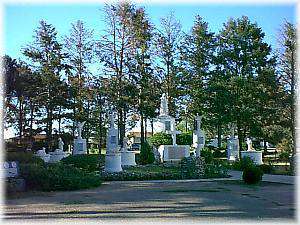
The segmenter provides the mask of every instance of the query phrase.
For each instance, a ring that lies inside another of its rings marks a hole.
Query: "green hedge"
[[[182,133],[177,135],[176,136],[176,143],[179,145],[192,145],[193,138],[191,133]]]
[[[5,156],[5,160],[8,161],[18,161],[20,163],[29,163],[40,164],[44,164],[44,161],[40,158],[36,156],[31,152],[6,152]]]
[[[153,135],[153,136],[149,138],[149,143],[157,148],[161,145],[171,145],[172,143],[172,139],[171,134],[167,134],[163,132],[160,132]]]
[[[27,188],[29,190],[52,191],[65,191],[83,189],[95,187],[99,186],[101,183],[100,177],[93,174],[87,173],[73,166],[60,163],[50,164],[45,165],[37,164],[20,164],[20,175],[25,179]]]
[[[214,178],[229,177],[228,174],[228,165],[227,161],[215,160],[213,161],[205,164],[205,169],[204,178]]]
[[[201,150],[200,154],[202,158],[203,156],[205,160],[205,163],[211,163],[214,159],[212,150],[206,147],[205,147]]]
[[[141,146],[139,157],[139,163],[143,165],[148,164],[150,164],[154,162],[155,158],[154,159],[154,154],[152,150],[152,147],[147,143],[149,142],[144,142]]]
[[[253,166],[254,166],[254,163],[250,157],[243,157],[242,159],[237,161],[233,162],[232,167],[233,169],[242,171],[246,168]]]
[[[255,184],[261,181],[262,180],[263,172],[258,166],[252,166],[245,168],[243,171],[243,179],[245,183],[250,184]]]
[[[77,168],[79,168],[85,171],[90,172],[97,171],[102,164],[103,166],[105,161],[105,157],[104,155],[94,154],[86,154],[84,155],[71,155],[61,160],[62,163],[64,164],[71,165]]]

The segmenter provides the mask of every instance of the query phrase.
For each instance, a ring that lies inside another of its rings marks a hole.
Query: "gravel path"
[[[125,221],[140,220],[146,219],[149,221],[160,221],[164,220],[178,222],[184,220],[193,220],[197,222],[218,222],[242,220],[248,220],[293,221],[295,220],[295,207],[294,197],[295,185],[263,182],[258,186],[248,186],[237,180],[232,179],[212,180],[158,181],[120,181],[106,182],[98,188],[94,189],[68,192],[36,193],[27,194],[27,196],[18,196],[17,198],[6,200],[4,219],[35,220],[43,221],[50,219],[55,219],[59,220],[64,219],[98,219],[99,222],[114,219]]]

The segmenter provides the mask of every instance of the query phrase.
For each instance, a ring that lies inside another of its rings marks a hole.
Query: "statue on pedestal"
[[[252,145],[252,140],[249,138],[248,137],[246,141],[247,145],[247,151],[254,151],[254,149]]]
[[[59,137],[58,142],[58,150],[59,148],[62,152],[63,150],[64,142],[63,142],[61,137]]]
[[[86,122],[86,121],[82,122],[78,122],[78,126],[77,124],[78,128],[77,127],[78,134],[78,138],[81,139],[82,139],[82,135],[81,137],[83,127]]]
[[[127,145],[128,141],[128,139],[129,138],[125,137],[123,139],[123,146],[122,148],[125,152],[128,148],[128,143]]]
[[[159,99],[161,99],[160,108],[160,116],[165,116],[169,114],[168,107],[168,103],[167,98],[165,93],[163,93],[161,98]]]

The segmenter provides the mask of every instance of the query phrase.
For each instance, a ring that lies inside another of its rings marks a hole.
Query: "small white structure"
[[[196,157],[200,157],[201,153],[200,153],[202,148],[205,146],[205,137],[204,133],[201,129],[201,121],[202,117],[197,114],[196,118],[195,119],[194,127],[193,138],[193,143],[192,145],[195,149],[196,147]]]
[[[62,159],[68,156],[68,154],[62,150],[64,149],[63,148],[64,144],[61,138],[59,138],[59,141],[58,146],[60,147],[53,152],[48,153],[50,154],[50,158],[48,162],[50,163],[54,163],[58,162]]]
[[[6,161],[3,163],[3,167],[4,173],[0,173],[3,174],[4,178],[9,177],[9,178],[14,177],[18,177],[19,175],[19,167],[17,162],[13,161]]]
[[[230,161],[235,161],[239,159],[239,141],[238,137],[235,137],[235,125],[233,124],[231,124],[231,134],[227,141],[227,160]]]
[[[87,148],[86,139],[83,139],[81,135],[82,134],[82,130],[85,123],[85,121],[83,122],[79,122],[78,125],[78,129],[77,127],[78,132],[78,136],[75,140],[74,138],[74,144],[73,155],[83,154],[87,154]]]
[[[131,151],[128,151],[128,145],[127,147],[128,138],[126,137],[124,137],[123,142],[123,146],[121,150],[121,165],[124,166],[134,166],[136,165],[135,158],[135,152]]]
[[[50,154],[47,154],[44,147],[42,149],[37,151],[35,154],[36,156],[41,158],[44,162],[48,163],[50,160]]]
[[[259,165],[263,164],[262,157],[262,151],[257,151],[253,148],[252,144],[252,140],[249,138],[248,137],[246,142],[247,144],[247,149],[249,150],[245,151],[241,151],[241,156],[242,158],[247,157],[251,158],[255,164]]]
[[[115,121],[114,115],[115,114],[111,113],[110,118],[110,127],[108,130],[106,144],[106,149],[105,164],[105,168],[104,170],[108,172],[120,172],[122,171],[121,162],[121,155],[120,148],[118,145],[118,131],[114,126],[114,119]]]
[[[190,149],[188,145],[160,145],[158,149],[158,151],[161,157],[161,161],[179,161],[183,158],[191,156],[190,155]]]
[[[218,146],[218,139],[216,138],[213,139],[212,138],[208,144],[208,146],[213,146],[211,147],[217,148]]]
[[[172,137],[172,145],[163,145],[159,146],[158,151],[161,157],[161,161],[176,161],[180,160],[185,157],[189,157],[190,155],[190,146],[186,145],[177,145],[176,142],[176,134],[180,134],[180,132],[176,130],[176,126],[175,119],[169,115],[167,99],[166,94],[164,93],[161,98],[160,110],[160,114],[158,117],[158,124],[159,122],[160,126],[162,129],[161,131],[171,135]]]

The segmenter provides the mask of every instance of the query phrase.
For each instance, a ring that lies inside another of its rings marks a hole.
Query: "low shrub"
[[[238,170],[242,171],[246,168],[251,167],[255,165],[253,161],[250,157],[243,157],[242,159],[237,161],[233,162],[232,167],[234,170]]]
[[[181,160],[180,163],[180,167],[182,178],[187,179],[191,179],[200,178],[204,176],[205,170],[204,172],[205,165],[204,158],[202,157],[197,157],[189,156],[191,157],[186,157]]]
[[[144,142],[141,146],[139,158],[139,163],[143,165],[148,164],[150,164],[154,162],[155,158],[154,159],[154,154],[152,150],[152,148],[149,144],[148,142]]]
[[[43,165],[37,164],[20,164],[20,173],[21,177],[25,179],[26,185],[29,190],[52,191],[65,191],[83,189],[95,187],[99,186],[101,183],[100,177],[95,175],[96,174],[87,173],[73,166],[60,163],[54,164],[47,164]]]
[[[205,164],[205,172],[204,177],[207,178],[213,178],[228,177],[228,163],[225,161],[217,160],[215,160],[209,163]]]
[[[272,165],[268,164],[261,164],[263,165],[259,165],[260,169],[264,172],[262,173],[271,174],[273,171],[274,173],[274,167]]]
[[[209,150],[211,149],[205,147],[205,148],[202,149],[200,154],[202,158],[203,157],[204,157],[205,163],[210,163],[212,162],[214,158],[213,155],[212,150]]]
[[[184,133],[183,133],[176,135],[176,143],[179,145],[192,145],[193,140],[192,140],[193,138],[191,133],[186,133],[188,132]]]
[[[45,162],[40,158],[36,156],[31,152],[6,152],[5,156],[5,160],[8,161],[18,161],[20,163],[27,163],[42,164]]]
[[[104,155],[94,154],[86,154],[84,155],[71,155],[61,160],[62,163],[64,164],[71,165],[77,168],[79,168],[88,172],[92,172],[98,170],[99,170],[100,165],[104,165],[105,157]]]
[[[261,181],[262,179],[263,173],[261,169],[257,166],[252,166],[245,168],[243,171],[243,179],[245,183],[250,184],[255,184]]]
[[[226,151],[222,151],[219,149],[215,148],[213,152],[213,157],[216,158],[222,158],[226,157]]]
[[[153,145],[158,148],[161,145],[171,145],[172,143],[172,139],[171,134],[167,134],[163,132],[160,132],[153,135],[153,136],[148,139],[150,144]]]

